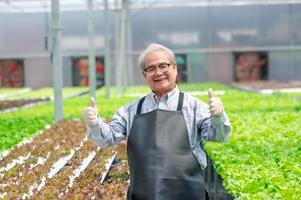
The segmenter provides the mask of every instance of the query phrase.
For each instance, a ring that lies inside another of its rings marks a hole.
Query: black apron
[[[198,200],[205,199],[205,188],[203,182],[202,170],[198,162],[192,152],[189,141],[187,128],[182,111],[183,100],[184,94],[180,92],[177,111],[169,111],[158,109],[147,113],[141,114],[141,109],[145,98],[142,98],[139,103],[129,136],[127,150],[130,175],[130,186],[127,197],[128,200]]]

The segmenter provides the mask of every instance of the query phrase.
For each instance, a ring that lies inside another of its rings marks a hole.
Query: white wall
[[[233,80],[233,56],[231,52],[223,52],[219,53],[208,53],[207,57],[208,73],[208,80],[210,81],[214,81],[224,83],[231,83]]]
[[[24,60],[25,81],[25,87],[31,87],[34,89],[41,87],[52,87],[52,68],[49,61],[49,58],[45,57],[41,58],[28,58]]]

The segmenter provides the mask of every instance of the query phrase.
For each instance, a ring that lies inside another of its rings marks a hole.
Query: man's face
[[[167,93],[173,90],[175,86],[177,73],[177,65],[171,62],[169,57],[165,52],[161,51],[158,51],[147,54],[144,61],[144,69],[150,68],[155,66],[156,68],[154,72],[147,72],[143,71],[143,74],[147,83],[154,93],[159,97],[161,97]],[[169,65],[169,67],[163,67],[167,65]]]

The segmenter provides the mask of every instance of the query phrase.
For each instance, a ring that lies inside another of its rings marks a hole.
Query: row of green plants
[[[274,95],[260,95],[255,93],[238,91],[230,87],[213,83],[203,83],[201,84],[187,84],[179,85],[179,88],[184,91],[205,91],[210,87],[216,90],[224,90],[225,94],[220,96],[231,121],[233,128],[232,134],[228,143],[218,143],[210,142],[206,143],[205,148],[213,161],[218,172],[224,180],[224,187],[237,199],[301,199],[301,131],[301,120],[300,116],[301,102],[293,98]],[[43,129],[46,124],[54,123],[53,118],[54,113],[53,103],[41,105],[31,109],[24,109],[14,112],[0,115],[0,151],[10,148],[24,139],[30,137],[38,131]],[[113,91],[112,94],[113,98],[109,99],[104,98],[104,88],[97,91],[96,100],[100,114],[103,118],[110,119],[120,106],[137,99],[137,97],[131,97],[127,94],[138,93],[145,94],[150,90],[144,86],[128,88],[124,93],[124,97],[117,97]],[[80,97],[64,100],[64,117],[68,119],[75,118],[81,118],[83,108],[89,105],[89,97],[86,95]],[[207,102],[209,98],[205,95],[197,97]]]
[[[28,88],[0,88],[0,97],[2,97],[2,99],[10,100],[25,99],[34,99],[49,98],[49,99],[53,98],[54,94],[54,89],[52,88],[41,88],[36,90],[32,90]],[[63,97],[67,97],[69,96],[78,94],[89,90],[89,88],[85,87],[66,87],[64,88],[63,89],[63,94],[62,92]]]
[[[0,99],[5,99],[10,97],[13,96],[20,94],[25,93],[32,91],[30,88],[0,88]]]
[[[269,95],[261,95],[251,92],[232,91],[221,98],[231,120],[233,131],[229,142],[223,144],[209,142],[205,147],[213,161],[219,174],[224,178],[224,182],[225,188],[233,194],[238,199],[300,199],[301,197],[301,131],[301,118],[299,117],[301,112],[301,103],[295,97],[299,94],[287,94],[279,96],[279,94]]]
[[[15,145],[26,139],[30,138],[38,132],[44,129],[45,126],[54,123],[54,106],[53,102],[48,102],[48,103],[31,108],[21,108],[17,111],[13,112],[0,114],[0,152],[11,148]],[[125,97],[107,99],[102,96],[103,91],[98,91],[96,97],[100,112],[101,112],[103,118],[110,119],[114,113],[120,106],[133,100],[135,98]],[[90,101],[88,95],[83,95],[75,98],[65,99],[63,104],[64,116],[65,119],[80,119],[82,115],[83,108],[89,105]],[[109,105],[107,106],[99,106],[101,105]]]
[[[221,97],[224,105],[231,120],[233,130],[229,142],[223,144],[219,143],[208,142],[205,147],[207,151],[214,163],[218,172],[224,179],[225,188],[233,194],[238,199],[300,199],[301,197],[301,131],[301,122],[300,113],[301,109],[300,94],[294,93],[266,95],[262,95],[252,92],[244,92],[231,90]],[[201,99],[206,101],[206,97],[201,96]]]
[[[22,108],[15,112],[8,113],[4,114],[0,114],[0,152],[11,148],[22,141],[31,137],[39,131],[43,130],[46,125],[53,123],[54,109],[53,103],[49,103],[42,105],[29,109]],[[53,98],[54,92],[53,88],[43,88],[36,90],[28,90],[28,88],[23,89],[21,88],[0,88],[0,94],[7,100],[37,99],[47,98],[49,99]],[[82,87],[68,87],[63,89],[63,97],[67,97],[71,95],[75,95],[83,92],[88,91],[88,88]]]
[[[280,98],[289,98],[300,102],[301,100],[301,92],[296,92],[294,93],[275,93],[272,95]]]

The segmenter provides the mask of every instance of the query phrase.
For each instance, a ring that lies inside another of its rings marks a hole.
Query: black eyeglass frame
[[[160,63],[156,65],[152,65],[145,68],[142,70],[147,74],[152,74],[156,73],[158,69],[162,72],[164,72],[168,71],[169,67],[174,63],[167,63],[164,62]]]

